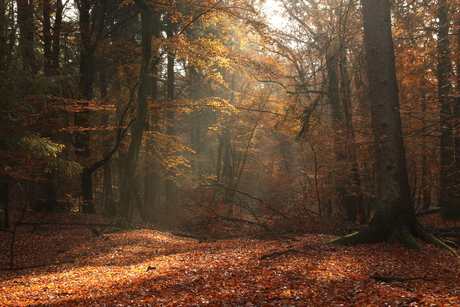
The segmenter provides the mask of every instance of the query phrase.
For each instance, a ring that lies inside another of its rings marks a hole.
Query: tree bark
[[[52,75],[52,46],[51,48],[52,43],[51,26],[51,4],[50,0],[42,0],[43,24],[43,39],[44,73],[45,76],[49,76]]]
[[[3,210],[4,216],[3,221],[0,217],[0,227],[3,228],[9,229],[10,225],[9,220],[9,207],[10,209],[9,202],[9,188],[8,181],[5,179],[1,179],[0,182],[0,203],[3,203]]]
[[[440,148],[440,182],[439,205],[442,209],[441,213],[444,218],[460,218],[460,204],[458,200],[458,191],[457,193],[458,178],[455,160],[455,146],[452,121],[450,118],[453,114],[454,100],[452,90],[452,84],[453,70],[450,55],[449,25],[448,12],[448,8],[446,0],[439,1],[437,15],[439,22],[437,34],[438,38],[437,47],[438,57],[437,61],[438,95],[439,103],[441,108],[440,115],[441,125]]]
[[[116,204],[114,194],[113,187],[112,168],[110,163],[106,163],[103,167],[103,175],[104,209],[104,213],[109,216],[112,217],[116,216]]]
[[[168,104],[172,104],[175,99],[175,59],[176,57],[173,50],[169,50],[167,54],[167,98]],[[175,205],[177,201],[176,192],[175,194],[176,186],[174,180],[172,179],[173,173],[171,170],[168,170],[168,177],[165,181],[166,206],[168,206],[171,210],[171,206]],[[166,112],[167,125],[166,130],[168,136],[175,136],[175,115],[173,109],[167,109]],[[167,29],[167,37],[171,39],[174,35],[174,29],[176,25],[170,20],[168,20]]]
[[[146,120],[147,116],[147,105],[148,87],[150,66],[151,54],[152,30],[152,18],[153,14],[149,5],[143,0],[135,0],[135,3],[140,7],[141,11],[142,37],[142,62],[140,72],[140,78],[139,82],[137,115],[133,126],[131,140],[127,154],[121,186],[118,215],[123,220],[128,219],[131,205],[131,199],[133,195],[133,186],[137,162]]]
[[[58,74],[60,66],[60,56],[61,50],[60,46],[61,42],[61,36],[63,12],[63,5],[62,0],[56,0],[55,19],[53,29],[51,40],[52,54],[52,58],[51,69],[54,74]]]
[[[353,223],[357,222],[363,225],[365,216],[364,211],[364,202],[361,190],[361,182],[355,149],[351,146],[354,142],[354,136],[351,115],[351,104],[350,91],[348,77],[344,67],[346,64],[345,58],[341,54],[346,52],[340,49],[334,53],[326,55],[326,64],[328,76],[328,96],[332,111],[332,124],[334,132],[334,149],[337,162],[339,166],[339,173],[335,173],[336,182],[335,187],[337,194],[339,204],[345,209],[348,219]]]
[[[19,28],[19,45],[22,55],[22,65],[23,71],[36,75],[38,71],[38,67],[36,61],[35,51],[34,44],[34,21],[33,16],[34,5],[33,0],[17,0],[17,17]]]
[[[353,207],[356,211],[356,222],[359,224],[364,224],[366,220],[364,198],[362,189],[361,178],[358,160],[356,152],[356,144],[355,133],[353,125],[352,108],[352,100],[351,95],[350,80],[347,67],[347,49],[341,51],[341,55],[339,63],[340,73],[341,79],[342,105],[344,117],[344,127],[346,135],[346,147],[350,166],[349,181],[350,186],[349,199],[353,204]]]
[[[147,216],[141,218],[145,219],[149,219],[153,221],[158,221],[158,204],[157,197],[159,193],[160,182],[159,167],[151,157],[154,153],[154,148],[152,138],[148,138],[146,144],[146,152],[150,154],[145,159],[145,167],[144,188],[144,201],[143,206],[145,209],[149,208],[154,212],[154,216]],[[149,94],[152,101],[156,102],[159,98],[159,70],[158,65],[152,65],[150,75]],[[161,23],[161,11],[158,10],[153,12],[152,21],[153,33],[154,38],[159,39],[161,38],[161,33],[160,29]],[[159,132],[160,130],[158,123],[158,114],[153,114],[147,120],[145,130],[149,132]],[[160,51],[158,49],[154,51],[153,59],[159,59],[160,55]],[[146,212],[150,212],[147,209]]]
[[[93,59],[93,46],[91,45],[92,31],[90,16],[92,5],[91,0],[78,1],[79,21],[80,39],[81,43],[79,56],[80,60],[79,67],[79,91],[81,100],[79,104],[82,110],[74,113],[74,122],[75,126],[83,130],[77,132],[75,138],[75,154],[83,161],[82,165],[88,163],[87,159],[90,157],[91,151],[89,145],[91,136],[89,130],[85,130],[90,126],[91,109],[87,108],[93,95],[92,83],[93,79],[92,75],[93,71],[92,65]],[[96,213],[93,200],[92,179],[92,173],[87,165],[81,173],[80,179],[81,181],[81,189],[83,201],[82,210],[83,213]]]

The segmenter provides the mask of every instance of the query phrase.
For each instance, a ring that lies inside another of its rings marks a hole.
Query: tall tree
[[[145,129],[147,136],[145,147],[146,152],[148,153],[145,158],[145,162],[144,169],[145,173],[144,180],[144,203],[141,212],[141,217],[145,219],[149,218],[155,221],[159,213],[156,212],[158,208],[157,198],[159,193],[160,177],[158,173],[159,165],[152,158],[155,154],[154,142],[153,138],[154,132],[159,132],[158,121],[158,114],[154,113],[147,120]],[[149,96],[154,103],[158,101],[160,96],[159,87],[159,65],[151,65],[150,81],[149,88]],[[158,8],[153,12],[152,23],[153,31],[152,33],[155,40],[159,40],[161,37],[162,10]],[[161,53],[157,45],[153,50],[153,61],[160,61]],[[148,216],[147,211],[148,207],[154,211],[154,216]]]
[[[168,104],[173,104],[175,99],[175,62],[176,56],[174,50],[168,50],[167,55],[167,67],[166,96]],[[165,181],[165,187],[166,205],[170,207],[175,205],[175,203],[177,200],[175,192],[175,184],[172,178],[173,174],[172,174],[171,170],[168,170],[167,178]],[[169,109],[165,111],[166,122],[166,134],[172,137],[176,134],[175,129],[175,115],[173,109]],[[177,24],[173,22],[169,13],[168,15],[166,29],[166,34],[168,39],[172,39],[175,35]]]
[[[455,98],[452,92],[453,88],[452,84],[453,76],[452,60],[450,56],[451,52],[449,34],[449,30],[448,5],[446,0],[440,0],[438,4],[437,14],[438,20],[438,29],[437,33],[438,39],[437,51],[438,55],[437,64],[438,96],[440,107],[441,132],[440,143],[440,182],[439,205],[441,207],[443,217],[448,218],[460,218],[460,204],[458,200],[458,176],[456,168],[456,157],[455,139],[453,132],[452,116],[456,111],[454,107]]]
[[[372,243],[386,241],[390,243],[399,240],[406,246],[410,248],[420,248],[414,237],[446,247],[446,245],[426,232],[416,218],[411,198],[406,165],[405,150],[403,139],[395,64],[394,48],[392,38],[390,0],[363,0],[364,34],[371,115],[376,160],[377,190],[377,209],[367,228],[353,235],[335,239],[330,243],[347,244]]]
[[[151,55],[152,31],[152,21],[153,13],[151,7],[143,0],[135,0],[135,3],[140,7],[141,13],[142,37],[142,61],[140,70],[137,113],[135,121],[133,125],[132,135],[126,160],[125,167],[121,184],[121,192],[119,202],[119,210],[118,214],[121,218],[123,226],[127,226],[126,221],[128,217],[131,204],[131,199],[133,195],[135,173],[141,144],[145,126],[145,122],[147,118],[147,108],[148,88],[150,67]]]
[[[35,28],[34,25],[34,2],[27,0],[17,0],[17,17],[19,28],[19,46],[21,50],[22,56],[22,67],[25,72],[29,72],[33,74],[37,74],[38,70],[38,66],[36,62],[35,49],[34,42],[35,44],[34,35]]]

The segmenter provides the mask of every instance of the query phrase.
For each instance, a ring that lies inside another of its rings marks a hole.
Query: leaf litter
[[[297,242],[286,238],[266,240],[239,238],[200,243],[195,239],[176,236],[169,233],[151,229],[126,230],[95,237],[87,227],[63,226],[41,226],[39,231],[30,232],[30,227],[18,227],[15,249],[15,267],[30,267],[24,269],[0,271],[0,306],[248,306],[460,306],[459,259],[449,252],[421,242],[421,250],[409,250],[397,243],[386,247],[381,244],[350,246],[324,245],[334,235],[308,234],[296,236]],[[0,262],[1,268],[8,268],[11,233],[1,233],[1,249]],[[404,278],[424,278],[400,282],[383,282],[370,278],[371,275]]]

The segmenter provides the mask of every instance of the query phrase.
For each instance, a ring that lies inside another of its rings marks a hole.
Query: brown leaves
[[[37,235],[23,234],[17,243],[18,265],[57,263],[42,267],[16,271],[2,271],[0,286],[2,293],[0,300],[2,306],[196,306],[204,305],[219,306],[449,306],[460,304],[458,280],[459,272],[458,260],[448,252],[424,243],[421,251],[410,251],[401,246],[364,245],[352,247],[321,245],[333,237],[326,235],[307,235],[296,237],[300,242],[282,240],[266,241],[243,239],[198,243],[195,239],[174,236],[168,233],[147,229],[117,232],[106,235],[108,239],[93,236],[88,229],[76,226],[71,229],[54,226]],[[371,275],[411,278],[420,277],[432,280],[411,280],[388,283],[370,279]],[[2,239],[2,250],[8,250],[8,233]],[[1,263],[4,268],[6,253],[2,253]],[[277,255],[261,260],[262,255]],[[281,253],[288,249],[296,252]],[[41,249],[28,249],[30,245]],[[26,250],[26,255],[18,256]]]

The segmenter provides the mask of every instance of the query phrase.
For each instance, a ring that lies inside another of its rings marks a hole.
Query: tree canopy
[[[459,3],[450,0],[412,1],[364,0],[362,6],[355,0],[286,0],[228,1],[224,0],[160,1],[82,0],[77,2],[56,0],[4,0],[0,5],[0,182],[0,201],[3,205],[2,229],[12,230],[8,217],[12,211],[60,212],[67,211],[103,215],[113,218],[118,227],[130,227],[139,220],[170,229],[183,229],[195,234],[224,231],[218,227],[229,223],[253,233],[276,235],[309,232],[313,220],[327,218],[335,234],[347,234],[369,223],[369,227],[359,233],[359,241],[347,237],[336,242],[355,243],[400,240],[415,248],[402,238],[407,234],[448,247],[418,223],[416,213],[439,208],[443,219],[456,219],[460,216],[459,185],[459,70],[460,56]]]

